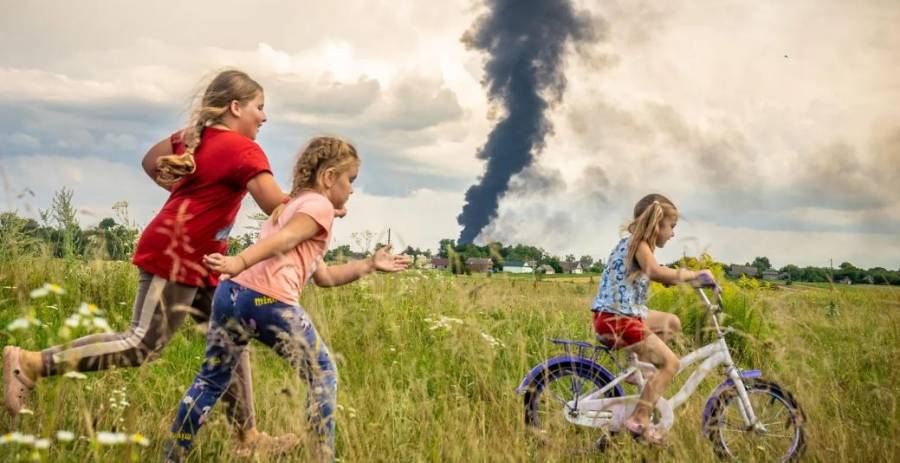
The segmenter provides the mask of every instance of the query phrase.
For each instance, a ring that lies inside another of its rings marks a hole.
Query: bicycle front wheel
[[[743,419],[736,385],[727,389],[718,396],[706,429],[708,437],[712,440],[717,453],[722,457],[744,462],[751,461],[793,461],[800,457],[805,449],[804,416],[799,406],[791,395],[776,384],[765,380],[746,378],[744,383],[753,412],[757,419],[757,424],[748,426]]]

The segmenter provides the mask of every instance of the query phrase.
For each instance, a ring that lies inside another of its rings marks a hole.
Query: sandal
[[[17,416],[26,405],[26,398],[28,394],[35,386],[34,382],[25,376],[22,372],[20,361],[20,356],[22,351],[19,347],[11,346],[6,346],[3,351],[3,372],[4,394],[4,404],[7,410],[13,417]]]
[[[645,425],[628,420],[623,423],[624,427],[631,435],[636,440],[643,441],[655,445],[664,445],[666,442],[666,435],[659,427],[651,425]]]

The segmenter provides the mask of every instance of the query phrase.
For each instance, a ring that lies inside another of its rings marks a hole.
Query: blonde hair
[[[326,170],[332,168],[340,174],[353,165],[357,165],[360,161],[355,146],[337,137],[323,136],[313,138],[301,152],[294,167],[292,184],[290,196],[295,197],[304,190],[313,189],[320,184],[322,176]],[[277,221],[285,205],[279,205],[271,214],[272,221]]]
[[[640,243],[645,242],[650,246],[651,252],[655,250],[659,229],[659,225],[664,217],[677,219],[678,212],[672,201],[660,194],[655,193],[647,195],[637,202],[634,208],[633,219],[626,228],[631,235],[626,256],[626,272],[628,272],[628,279],[632,280],[637,277],[641,270],[636,260],[636,253]]]
[[[170,186],[179,180],[191,174],[196,170],[196,166],[193,155],[199,147],[203,131],[206,127],[222,122],[222,117],[227,114],[233,101],[245,104],[255,98],[263,89],[259,84],[245,73],[237,70],[226,70],[218,74],[207,87],[192,112],[189,125],[183,132],[184,141],[186,148],[183,154],[174,154],[158,157],[157,162],[157,181],[163,185]]]
[[[322,174],[329,168],[334,168],[337,172],[342,172],[354,164],[359,162],[357,151],[353,145],[336,137],[316,137],[309,142],[298,158],[294,168],[292,186],[290,196],[295,196],[302,190],[316,187]]]

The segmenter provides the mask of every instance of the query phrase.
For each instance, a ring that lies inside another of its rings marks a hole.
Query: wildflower
[[[66,373],[63,376],[70,379],[85,379],[88,377],[82,373],[75,371],[71,371]]]
[[[45,283],[42,287],[35,289],[30,292],[30,298],[37,298],[44,297],[51,293],[53,293],[57,295],[61,295],[65,293],[64,289],[58,285],[51,283]]]
[[[32,316],[26,316],[28,317],[19,318],[14,320],[7,325],[7,330],[12,331],[29,328],[31,326],[36,326],[40,327],[44,325],[44,324]]]
[[[450,330],[452,323],[459,324],[463,324],[463,320],[451,317],[440,316],[438,320],[434,320],[430,318],[425,318],[424,320],[431,323],[430,330],[445,329]]]
[[[56,439],[59,441],[68,442],[74,440],[75,435],[71,431],[61,430],[56,432]]]
[[[93,304],[89,304],[83,302],[79,309],[79,314],[86,316],[91,316],[100,312],[97,306]]]
[[[130,435],[129,441],[133,443],[136,443],[140,445],[145,447],[149,446],[150,442],[149,441],[146,437],[139,433],[136,433],[131,436]]]
[[[96,436],[96,440],[98,444],[105,445],[116,445],[126,443],[128,439],[126,435],[122,433],[102,432],[98,432]]]
[[[45,449],[49,448],[50,444],[50,443],[49,439],[43,438],[35,441],[34,441],[33,445],[35,449]]]
[[[31,435],[23,434],[17,431],[0,436],[0,445],[4,445],[10,443],[17,443],[22,444],[31,445],[36,441],[35,436]]]
[[[106,332],[111,332],[112,330],[107,321],[103,318],[99,317],[95,317],[92,322],[94,327],[102,330]]]
[[[501,347],[499,348],[505,347],[504,343],[501,341],[486,333],[481,333],[482,338],[486,340],[492,347]]]

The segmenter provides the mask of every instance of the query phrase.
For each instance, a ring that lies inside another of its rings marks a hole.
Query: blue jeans
[[[227,280],[219,284],[215,293],[204,362],[192,385],[181,400],[172,431],[177,444],[189,450],[195,435],[208,418],[210,411],[228,387],[241,354],[251,339],[256,339],[273,349],[292,366],[309,385],[307,400],[307,420],[319,437],[324,459],[331,459],[334,455],[335,426],[333,417],[337,389],[336,368],[328,348],[320,338],[311,320],[301,307],[284,303]]]

